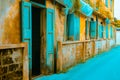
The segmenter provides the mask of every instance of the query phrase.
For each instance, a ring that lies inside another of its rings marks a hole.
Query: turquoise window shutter
[[[106,39],[108,39],[108,24],[106,24]]]
[[[108,0],[105,0],[105,4],[107,8],[108,6]]]
[[[80,32],[80,18],[76,16],[73,14],[68,14],[67,19],[68,33],[68,39],[71,40],[79,40]]]
[[[53,72],[54,66],[54,10],[49,8],[47,8],[46,15],[47,15],[46,18],[47,22],[46,20],[46,61],[47,65],[49,68],[50,72]]]
[[[96,21],[91,21],[90,24],[90,37],[91,39],[95,39],[96,37]]]
[[[27,2],[22,2],[21,9],[21,16],[22,20],[21,20],[22,22],[21,26],[22,24],[22,42],[27,42],[28,44],[28,51],[29,65],[29,71],[33,70],[32,69],[32,14],[31,16],[32,11],[31,7],[31,3]]]
[[[100,24],[99,27],[99,38],[103,38],[103,25]]]
[[[79,40],[80,38],[80,18],[74,15],[74,21],[75,25],[74,26],[75,30],[74,33],[75,31],[74,40]]]

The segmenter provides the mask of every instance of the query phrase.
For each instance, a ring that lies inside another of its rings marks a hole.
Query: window
[[[67,38],[68,36],[67,40],[71,40],[72,41],[81,39],[80,38],[80,18],[76,16],[73,14],[68,14],[67,17],[67,30],[66,28],[67,32]]]
[[[99,26],[99,37],[100,39],[103,38],[104,28],[103,27],[103,23],[101,22]]]
[[[112,0],[110,0],[110,8],[112,12]]]
[[[90,25],[90,38],[92,39],[96,39],[96,20],[95,22],[93,18],[91,18]]]
[[[105,0],[105,4],[107,8],[108,6],[108,0]]]

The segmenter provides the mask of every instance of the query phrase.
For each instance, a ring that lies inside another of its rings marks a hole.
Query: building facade
[[[28,62],[28,67],[29,71],[26,73],[29,73],[29,77],[30,79],[33,77],[38,76],[42,74],[50,74],[56,72],[60,72],[65,71],[69,68],[81,62],[85,62],[88,59],[100,53],[109,49],[114,46],[115,46],[115,28],[114,24],[112,24],[114,16],[114,0],[76,0],[79,1],[80,7],[78,15],[75,14],[75,10],[73,8],[75,4],[74,0],[73,1],[69,0],[8,0],[0,1],[0,44],[19,44],[23,42],[27,42],[28,44],[28,56],[27,54]]]

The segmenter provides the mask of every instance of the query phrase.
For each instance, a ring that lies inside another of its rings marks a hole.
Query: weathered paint
[[[27,49],[27,43],[22,43],[18,44],[4,44],[0,45],[0,51],[2,51],[7,52],[6,53],[2,55],[6,56],[4,55],[9,56],[9,59],[5,59],[8,60],[7,63],[9,62],[13,62],[11,64],[7,64],[7,68],[9,65],[13,65],[17,64],[16,67],[16,68],[13,68],[14,71],[14,69],[19,70],[21,67],[22,69],[22,73],[21,70],[19,74],[18,72],[18,76],[18,78],[17,77],[17,76],[15,76],[16,74],[17,75],[17,72],[14,76],[13,74],[11,73],[15,73],[15,71],[12,72],[13,71],[8,70],[6,70],[11,72],[9,72],[5,73],[8,75],[6,75],[7,77],[5,78],[13,79],[11,78],[16,79],[21,79],[20,78],[20,76],[22,76],[22,80],[29,80],[29,75],[28,64],[28,60],[29,62],[27,55],[28,57],[28,51],[27,53],[28,49],[27,51],[28,47]],[[18,65],[19,68],[17,69],[17,66]],[[6,58],[2,57],[3,59],[2,60]],[[5,76],[5,74],[2,75]],[[12,77],[12,78],[9,77],[13,76]],[[4,52],[0,52],[2,53]],[[0,76],[2,76],[1,74]]]
[[[115,41],[114,39],[112,40],[100,40],[86,41],[82,41],[66,42],[59,42],[58,47],[58,53],[57,60],[57,64],[59,64],[57,68],[58,72],[67,70],[68,68],[78,63],[83,62],[92,57],[97,55],[98,54],[111,48],[114,46],[115,46]]]
[[[101,24],[99,24],[99,37],[100,39],[103,38],[103,25]]]
[[[80,33],[79,29],[80,31],[80,23],[79,25],[80,21],[79,17],[78,17],[74,14],[68,14],[67,19],[67,23],[68,35],[68,39],[70,40],[75,40],[73,41],[78,40],[79,40]]]
[[[105,0],[105,4],[107,8],[108,6],[108,0]]]
[[[1,34],[0,39],[1,43],[19,43],[20,41],[20,0],[8,0],[10,1],[5,0],[3,1],[0,1],[0,4],[2,2],[2,4],[0,6],[1,10],[0,8],[0,32]]]
[[[49,8],[54,9],[55,6],[53,4],[50,0],[46,0],[46,7]]]
[[[80,41],[84,41],[85,39],[85,29],[86,17],[82,15],[80,17]]]
[[[27,2],[22,2],[21,8],[22,10],[21,14],[22,12],[21,16],[22,20],[21,24],[22,28],[21,32],[22,30],[22,42],[27,42],[28,44],[28,53],[29,63],[29,67],[30,75],[31,77],[32,65],[32,14],[31,16],[32,12],[32,8],[31,3]]]
[[[84,16],[90,17],[91,16],[93,12],[93,8],[88,4],[86,3],[82,0],[80,0],[81,8],[80,9],[82,14],[86,15]]]
[[[68,42],[63,42],[65,34],[64,36],[65,29],[66,17],[66,16],[64,12],[64,8],[62,7],[58,4],[54,4],[51,0],[47,0],[46,8],[50,8],[55,10],[55,26],[54,28],[55,32],[54,45],[56,49],[56,46],[57,41],[61,41],[62,47],[61,51],[59,51],[58,50],[59,54],[57,57],[59,58],[60,66],[60,67],[62,71],[61,64],[63,68],[67,68],[70,67],[76,63],[80,62],[82,58],[82,60],[83,60],[87,58],[92,55],[91,53],[95,51],[90,49],[92,49],[92,46],[95,50],[95,46],[94,42],[95,44],[94,40],[93,42],[84,42],[85,41],[85,23],[86,19],[85,15],[83,16],[82,14],[80,17],[80,22],[79,20],[80,26],[80,40],[83,41],[83,42],[79,42],[75,41],[77,42],[72,41],[71,43],[67,44],[66,43]],[[7,23],[9,23],[10,20],[11,22],[10,23],[13,24],[15,25],[12,25],[12,30],[14,30],[12,33],[11,30],[9,30],[10,34],[9,32],[9,39],[5,38],[8,37],[4,35],[5,37],[3,41],[6,43],[15,43],[19,41],[20,42],[20,31],[19,30],[21,29],[16,29],[16,25],[20,28],[19,22],[20,24],[20,17],[19,19],[20,15],[19,8],[15,8],[16,10],[8,10],[8,12],[9,14],[9,11],[12,11],[11,14],[15,11],[15,12],[18,11],[18,16],[16,17],[19,17],[15,19],[15,21],[14,23],[12,20],[14,18],[13,16],[9,16],[9,20]],[[42,48],[40,49],[44,50],[40,52],[42,53],[41,56],[41,63],[42,67],[41,68],[45,70],[46,70],[49,68],[44,66],[46,66],[46,60],[47,58],[46,51],[47,53],[46,48],[46,11],[42,12],[44,13],[40,13],[43,14],[42,19],[41,17],[42,22],[40,22],[43,27],[42,27],[40,32],[42,33],[40,37],[41,37],[42,41],[41,39],[41,45],[44,45],[40,47]],[[100,51],[105,48],[100,47],[104,44],[105,44],[104,47],[106,46],[108,47],[113,44],[113,42],[109,43],[111,41],[109,40],[107,41],[103,41],[101,45],[101,41],[96,41],[96,43],[98,47],[96,50]],[[0,27],[2,31],[6,30],[11,29],[9,26],[10,25],[5,25],[9,27],[5,28],[7,29],[2,28],[6,26],[0,26]],[[18,3],[14,4],[18,6],[20,0],[12,0]],[[51,65],[51,60],[54,58],[50,54],[49,61],[50,59],[50,63]],[[16,34],[16,30],[17,32],[18,30],[19,34]],[[12,36],[12,40],[10,40],[11,36]],[[44,72],[43,70],[43,73],[44,74],[47,74],[45,73]],[[7,30],[6,33],[8,36]],[[84,52],[85,50],[86,48],[86,52]],[[56,50],[54,51],[56,52],[58,51]],[[16,35],[13,34],[14,32]],[[105,20],[101,21],[104,22],[104,21]],[[11,35],[14,35],[14,38],[13,36]],[[10,5],[13,6],[15,5]],[[13,7],[12,9],[14,9]],[[2,33],[4,32],[0,32]]]
[[[91,39],[95,39],[96,37],[96,21],[90,21],[90,37]]]
[[[54,10],[49,8],[48,7],[46,14],[47,15],[46,20],[46,33],[47,31],[46,38],[46,50],[47,48],[46,52],[47,50],[46,55],[46,60],[47,62],[46,63],[49,69],[49,72],[52,72],[50,73],[54,72]]]
[[[74,42],[73,44],[69,43],[63,43],[59,42],[58,47],[58,54],[59,56],[57,58],[57,64],[59,64],[57,68],[58,71],[64,71],[70,67],[76,64],[77,63],[81,62],[82,61],[82,57],[84,52],[83,51],[83,43],[78,42],[80,43],[75,42],[77,43]]]

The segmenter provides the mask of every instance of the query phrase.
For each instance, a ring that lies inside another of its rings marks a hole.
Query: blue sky
[[[113,0],[115,1],[114,8],[115,12],[114,10],[114,16],[118,19],[120,20],[120,0]]]

